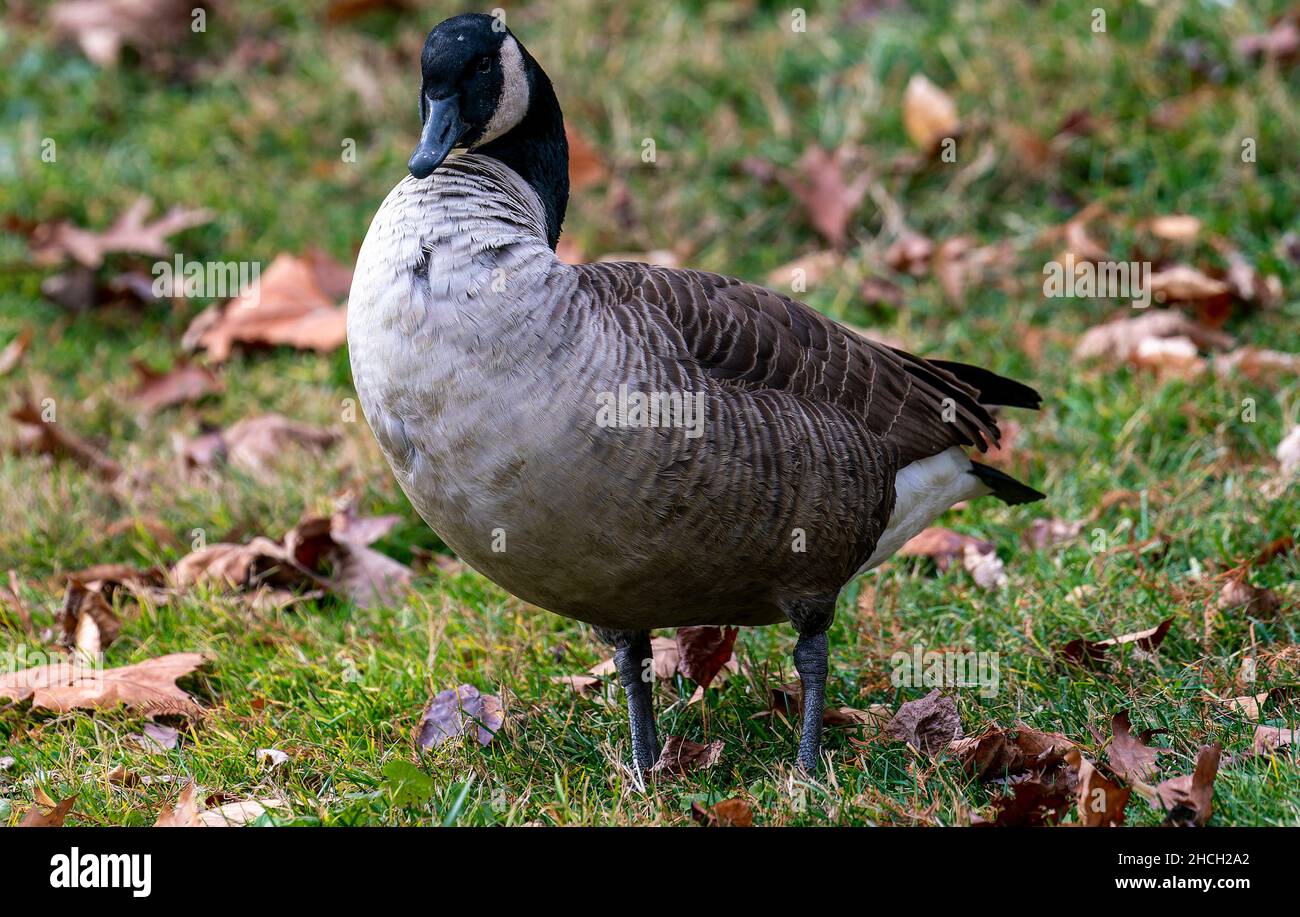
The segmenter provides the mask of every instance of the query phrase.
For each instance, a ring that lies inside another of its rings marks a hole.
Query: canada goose
[[[725,276],[632,263],[566,264],[554,255],[568,198],[567,149],[561,111],[548,76],[515,37],[491,16],[472,14],[445,20],[430,32],[422,50],[419,106],[423,128],[408,171],[382,204],[359,252],[347,316],[352,372],[365,415],[403,490],[424,520],[470,565],[518,597],[552,612],[590,623],[611,644],[628,703],[636,773],[654,765],[659,755],[652,710],[649,631],[656,627],[792,623],[798,635],[794,658],[806,698],[797,763],[812,773],[819,755],[829,628],[842,585],[878,564],[955,502],[991,493],[1014,505],[1044,496],[996,470],[969,461],[961,447],[985,449],[1000,436],[988,404],[1037,408],[1040,396],[1027,386],[964,364],[926,360],[871,341],[787,296]]]

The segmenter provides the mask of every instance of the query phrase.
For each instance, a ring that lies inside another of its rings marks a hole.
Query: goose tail
[[[1020,505],[1044,499],[1046,495],[995,468],[971,460],[971,472],[987,487],[991,493],[1007,505]]]

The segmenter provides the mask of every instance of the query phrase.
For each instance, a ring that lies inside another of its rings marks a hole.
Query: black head
[[[430,32],[422,49],[419,109],[423,125],[420,140],[407,165],[415,179],[428,179],[454,148],[466,149],[499,159],[512,168],[536,190],[546,207],[552,247],[557,240],[567,203],[568,187],[568,159],[562,115],[548,76],[498,17],[481,14],[464,14],[443,21]]]

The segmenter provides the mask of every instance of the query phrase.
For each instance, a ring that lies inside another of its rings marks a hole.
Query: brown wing
[[[866,419],[870,429],[898,448],[902,464],[939,453],[956,444],[985,450],[1000,439],[997,424],[977,399],[978,391],[949,372],[918,357],[866,339],[802,303],[762,287],[717,274],[620,262],[582,265],[580,269],[594,286],[628,305],[639,301],[651,315],[659,312],[710,377],[747,389],[778,389],[812,400],[836,405]]]

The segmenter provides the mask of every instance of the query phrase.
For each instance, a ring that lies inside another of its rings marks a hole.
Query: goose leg
[[[802,731],[797,756],[797,763],[804,772],[811,775],[816,772],[820,752],[826,682],[828,671],[828,641],[825,631],[814,635],[800,634],[794,652],[794,662],[802,683],[803,713]]]
[[[649,631],[604,631],[599,634],[615,647],[614,659],[620,680],[626,692],[635,770],[639,773],[645,773],[657,762],[660,752],[656,734],[652,700],[653,678],[652,655]]]

